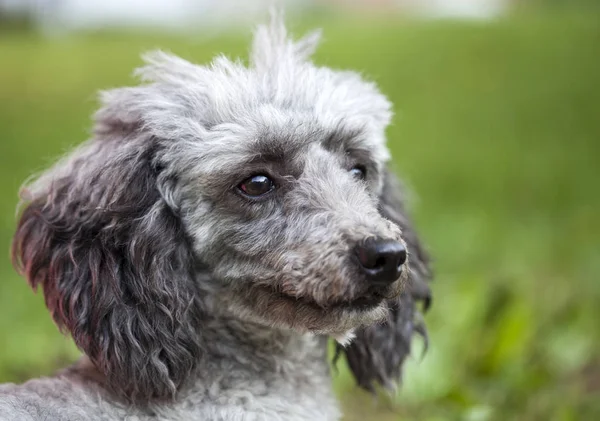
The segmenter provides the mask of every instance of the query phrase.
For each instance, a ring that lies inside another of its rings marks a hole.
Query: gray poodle
[[[47,306],[56,324],[71,336],[85,355],[81,361],[51,377],[31,380],[22,385],[0,385],[0,420],[158,420],[171,421],[338,420],[341,414],[332,390],[327,347],[328,337],[336,339],[337,357],[344,354],[359,385],[373,392],[378,385],[394,388],[414,333],[426,335],[416,303],[430,303],[428,260],[405,213],[404,198],[392,173],[385,166],[390,157],[383,134],[391,118],[390,104],[377,88],[354,73],[315,66],[309,59],[320,37],[313,33],[296,42],[288,38],[281,17],[274,16],[270,24],[257,29],[248,66],[221,56],[205,67],[160,52],[146,56],[146,65],[137,72],[145,84],[103,92],[92,138],[23,190],[24,207],[13,242],[14,262],[34,289],[42,287]]]

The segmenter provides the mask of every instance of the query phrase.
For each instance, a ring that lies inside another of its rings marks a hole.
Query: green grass
[[[422,360],[419,351],[408,365],[401,394],[395,404],[357,392],[344,368],[335,383],[345,403],[349,420],[587,420],[600,419],[600,89],[600,16],[592,13],[533,18],[523,16],[491,24],[415,23],[400,21],[325,21],[325,42],[315,58],[319,63],[342,68],[355,68],[375,79],[398,107],[388,135],[396,166],[416,194],[412,207],[418,227],[435,258],[434,306],[427,318],[432,344]],[[1,34],[0,47],[0,254],[0,341],[0,381],[15,381],[52,370],[77,356],[77,350],[54,328],[39,296],[34,296],[12,269],[7,255],[15,220],[16,191],[23,180],[87,137],[97,89],[132,83],[131,69],[140,64],[139,52],[158,46],[202,63],[222,50],[233,56],[246,54],[248,37],[186,38],[125,34],[74,36],[50,40],[22,34]]]

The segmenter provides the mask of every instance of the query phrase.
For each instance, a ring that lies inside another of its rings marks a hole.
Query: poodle
[[[13,262],[34,290],[41,286],[50,315],[62,332],[69,333],[84,355],[80,361],[50,377],[34,379],[20,385],[0,384],[0,420],[258,421],[263,420],[338,420],[342,416],[332,389],[328,338],[335,339],[335,360],[344,355],[358,385],[371,391],[395,387],[415,333],[427,337],[421,314],[430,305],[429,260],[406,214],[403,189],[387,164],[390,158],[384,133],[392,114],[390,104],[374,85],[355,73],[316,66],[309,60],[320,36],[314,32],[296,42],[288,37],[281,15],[275,13],[270,22],[257,28],[248,65],[221,56],[205,67],[162,52],[150,53],[137,73],[143,84],[102,92],[92,137],[22,190],[22,210],[13,243]]]

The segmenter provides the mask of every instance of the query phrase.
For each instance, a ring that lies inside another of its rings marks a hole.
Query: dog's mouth
[[[277,285],[253,284],[249,283],[236,290],[235,294],[227,294],[226,299],[225,304],[233,305],[232,309],[237,311],[241,310],[258,322],[273,326],[325,333],[348,331],[366,323],[372,323],[385,317],[387,307],[384,303],[395,295],[395,288],[367,288],[353,295],[333,297],[329,299],[318,300],[307,291],[301,295],[296,295],[295,291],[282,291]]]
[[[270,287],[264,286],[260,286],[262,290],[279,299],[295,305],[303,305],[320,311],[341,310],[369,311],[379,306],[387,297],[386,291],[378,290],[369,290],[362,296],[348,300],[334,300],[326,304],[322,304],[309,297],[303,296],[295,296],[287,294]]]

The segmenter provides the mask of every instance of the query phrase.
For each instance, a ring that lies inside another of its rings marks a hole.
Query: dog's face
[[[148,65],[139,71],[148,84],[105,92],[97,116],[94,136],[24,190],[25,207],[13,243],[14,261],[33,287],[43,286],[46,303],[56,323],[68,332],[108,379],[111,386],[131,399],[172,397],[195,368],[203,352],[202,337],[203,322],[213,311],[225,309],[239,318],[281,328],[329,334],[341,339],[354,328],[375,322],[387,314],[387,300],[400,294],[407,275],[407,244],[416,259],[411,259],[411,272],[426,275],[426,266],[384,166],[389,157],[383,134],[391,116],[390,105],[374,86],[355,74],[317,67],[307,60],[318,39],[313,34],[295,43],[287,38],[283,24],[278,19],[257,31],[249,67],[219,57],[208,67],[194,65],[179,58],[160,53],[147,57]],[[392,307],[392,324],[373,330],[374,343],[390,343],[386,357],[375,358],[377,366],[390,360],[390,367],[376,372],[395,376],[406,349],[394,345],[411,337],[414,324],[403,315],[413,315],[413,302],[408,298],[402,314]],[[378,352],[369,351],[359,358],[368,368]],[[381,328],[393,333],[378,335]]]
[[[390,104],[374,85],[351,72],[341,72],[314,66],[307,58],[316,40],[313,35],[297,43],[283,42],[264,28],[257,33],[249,69],[225,59],[217,59],[209,69],[195,66],[176,58],[159,54],[151,57],[142,74],[153,82],[151,96],[142,102],[147,108],[140,110],[143,128],[160,140],[165,152],[158,156],[163,174],[173,182],[168,195],[191,240],[196,259],[211,272],[218,284],[220,301],[244,319],[251,318],[270,325],[340,335],[358,326],[371,323],[385,316],[385,299],[398,295],[401,289],[406,252],[399,227],[383,218],[378,209],[385,165],[389,155],[385,145],[384,130],[390,119]],[[130,94],[124,93],[125,101],[118,97],[107,100],[109,108],[131,101]],[[156,104],[157,110],[148,110],[148,103]],[[171,107],[167,110],[161,109],[166,101]]]
[[[386,314],[386,300],[398,295],[406,275],[406,252],[399,228],[381,215],[377,206],[382,188],[385,151],[372,140],[379,134],[370,132],[366,126],[354,129],[337,124],[329,129],[315,116],[297,115],[295,111],[269,108],[250,120],[259,124],[230,124],[214,127],[207,138],[200,139],[185,152],[185,156],[196,156],[197,160],[178,174],[178,206],[197,257],[210,270],[217,281],[222,302],[244,319],[253,318],[271,325],[339,335],[360,325],[372,323]],[[277,121],[270,116],[279,114]]]

